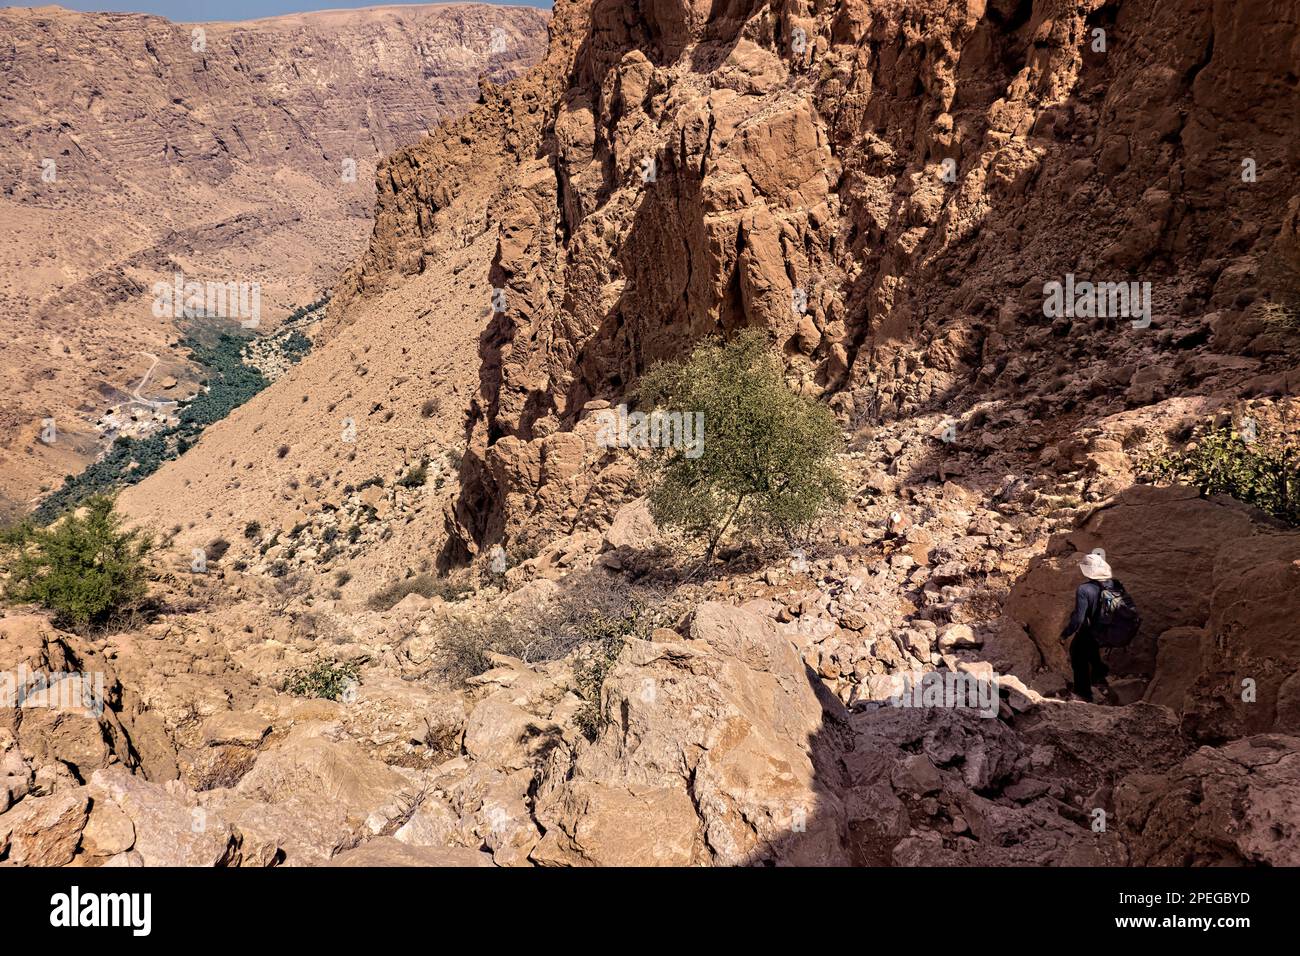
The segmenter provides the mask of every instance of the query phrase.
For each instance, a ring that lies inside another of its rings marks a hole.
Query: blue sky
[[[179,22],[207,22],[221,20],[244,20],[295,12],[380,5],[359,0],[0,0],[0,6],[42,6],[54,4],[79,11],[114,11],[158,14]],[[512,0],[511,5],[524,5],[545,8],[552,7],[552,0]],[[497,2],[497,0],[482,0],[482,2]]]

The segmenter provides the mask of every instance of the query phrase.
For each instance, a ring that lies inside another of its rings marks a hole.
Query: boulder
[[[265,718],[255,713],[227,711],[215,714],[205,721],[202,729],[203,741],[209,746],[234,745],[257,749],[271,730],[271,725]]]
[[[242,859],[240,849],[241,837],[227,822],[199,805],[193,794],[174,787],[170,788],[150,783],[119,768],[95,771],[87,789],[97,803],[104,802],[114,806],[129,819],[135,834],[134,849],[146,866],[214,866],[239,865]]]
[[[386,823],[401,814],[413,801],[416,788],[407,778],[392,768],[367,756],[356,743],[335,741],[294,731],[276,748],[262,752],[253,767],[239,782],[235,789],[242,796],[259,802],[293,805],[317,802],[342,810],[358,833],[378,833]]]
[[[65,865],[73,860],[86,825],[90,801],[84,787],[43,797],[28,797],[6,813],[0,815],[0,848],[8,847],[8,862],[15,865],[48,867]]]
[[[1300,823],[1294,810],[1300,800],[1300,737],[1270,734],[1247,737],[1217,748],[1203,747],[1163,774],[1138,773],[1119,783],[1115,795],[1116,816],[1133,852],[1132,863],[1142,866],[1300,866]]]
[[[657,537],[657,528],[651,515],[647,498],[641,498],[622,507],[617,511],[611,524],[605,533],[603,541],[604,547],[609,549],[630,548],[636,550],[647,549]]]
[[[90,856],[112,857],[130,850],[135,843],[135,828],[129,816],[114,803],[102,800],[94,802],[82,837],[81,851]]]
[[[695,610],[689,640],[681,642],[630,642],[605,680],[601,701],[602,724],[593,745],[580,750],[572,766],[549,767],[538,792],[536,815],[546,832],[533,855],[538,862],[612,864],[641,860],[676,865],[710,862],[726,865],[765,862],[824,864],[846,860],[841,806],[824,774],[831,772],[821,764],[829,734],[821,700],[793,643],[766,617],[729,605],[706,603]]]

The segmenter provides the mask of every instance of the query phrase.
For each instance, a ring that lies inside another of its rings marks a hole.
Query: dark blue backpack
[[[1099,645],[1106,647],[1122,647],[1130,644],[1140,627],[1141,620],[1135,604],[1120,582],[1114,579],[1105,583],[1098,582],[1100,592],[1097,607],[1091,628]]]

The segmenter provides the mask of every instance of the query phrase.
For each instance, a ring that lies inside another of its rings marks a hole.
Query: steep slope
[[[152,382],[176,375],[185,389],[186,368],[172,318],[155,314],[153,284],[180,272],[197,281],[258,283],[263,320],[268,326],[328,288],[366,233],[373,205],[373,170],[379,158],[467,109],[478,99],[480,76],[499,83],[519,73],[540,55],[547,17],[536,9],[464,4],[380,7],[297,15],[250,22],[184,25],[134,14],[80,14],[53,7],[0,11],[0,55],[5,81],[0,97],[0,330],[6,343],[0,354],[7,386],[0,413],[0,504],[7,512],[23,508],[38,488],[77,470],[98,450],[91,425],[110,403],[127,399],[157,354],[163,360]],[[36,440],[44,418],[55,418],[59,439],[49,446]]]
[[[560,3],[545,61],[458,122],[391,156],[380,168],[371,245],[339,285],[321,352],[174,466],[124,499],[137,516],[180,531],[179,543],[192,548],[222,536],[251,567],[266,570],[282,553],[240,539],[245,510],[270,529],[297,531],[290,567],[354,573],[354,594],[433,564],[455,565],[498,544],[519,561],[575,534],[600,534],[637,485],[628,457],[595,446],[590,412],[626,397],[643,368],[708,333],[761,324],[787,356],[791,381],[829,401],[859,445],[849,469],[862,488],[838,543],[872,540],[878,510],[914,495],[908,483],[958,477],[964,496],[987,505],[1021,489],[1057,506],[1049,522],[1023,530],[1025,555],[1096,502],[1131,484],[1147,449],[1209,414],[1240,414],[1243,398],[1263,397],[1255,415],[1286,432],[1294,366],[1294,338],[1266,320],[1265,306],[1290,307],[1300,287],[1299,199],[1286,192],[1300,160],[1288,126],[1298,98],[1287,65],[1297,26],[1290,6],[1259,0],[1248,11],[1215,2],[1094,4],[1064,13],[1044,4],[863,3],[821,6],[736,4],[705,14],[669,4]],[[1150,318],[1045,316],[1045,285],[1073,274],[1098,281],[1150,283]],[[391,480],[425,459],[440,462],[438,488],[394,489]],[[320,547],[334,523],[351,528],[361,516],[374,533],[347,550]],[[1277,61],[1259,67],[1251,36],[1259,25]],[[344,418],[358,424],[366,454],[340,440]],[[933,441],[945,420],[955,425],[956,442]],[[439,396],[439,411],[422,415],[425,394]],[[1251,103],[1248,122],[1233,114],[1232,102]]]
[[[445,533],[444,508],[457,493],[455,478],[465,445],[465,424],[476,402],[479,341],[492,316],[492,287],[487,278],[496,246],[502,182],[510,182],[522,157],[517,130],[541,123],[573,56],[574,37],[560,30],[548,46],[546,66],[509,85],[483,89],[486,106],[432,134],[449,148],[449,156],[433,160],[422,144],[398,151],[382,163],[376,177],[392,215],[410,215],[420,243],[419,255],[405,255],[400,279],[366,286],[366,295],[353,294],[365,277],[345,275],[312,354],[274,386],[209,431],[189,453],[122,497],[123,506],[135,517],[161,528],[178,528],[177,545],[200,548],[219,537],[234,543],[231,556],[264,571],[278,560],[289,560],[292,568],[320,575],[346,569],[353,579],[346,594],[362,595],[393,578],[433,566]],[[309,542],[346,517],[344,530],[358,524],[364,532],[347,548],[313,549],[304,560],[291,540],[306,532]],[[425,486],[395,489],[394,480],[423,460],[434,465]],[[265,547],[275,533],[295,531],[280,538],[295,553],[287,559]],[[252,541],[242,534],[250,519],[264,524],[264,534]],[[355,442],[344,440],[345,420],[355,426]],[[371,249],[381,250],[389,238],[376,232]]]
[[[350,276],[356,298],[437,266],[429,248],[457,195],[485,188],[463,159],[507,149],[521,159],[491,206],[499,238],[489,279],[502,304],[480,341],[481,377],[443,559],[453,565],[498,545],[525,556],[512,579],[562,576],[578,554],[629,540],[614,516],[635,490],[626,455],[596,446],[590,413],[628,396],[640,372],[704,335],[754,325],[768,329],[797,386],[828,401],[856,441],[845,467],[859,488],[814,583],[745,576],[717,583],[722,593],[777,601],[800,622],[805,661],[843,702],[858,707],[889,695],[900,669],[1009,674],[1046,694],[1062,693],[1068,668],[1055,639],[1073,587],[1073,552],[1105,543],[1152,612],[1144,640],[1115,665],[1118,703],[1152,698],[1184,714],[1193,737],[1217,743],[1249,732],[1295,732],[1295,650],[1270,613],[1231,598],[1244,586],[1270,607],[1295,584],[1296,534],[1251,526],[1223,547],[1210,512],[1190,524],[1169,501],[1127,496],[1147,454],[1202,423],[1251,416],[1274,434],[1296,440],[1294,311],[1300,302],[1300,144],[1292,133],[1300,23],[1293,5],[1271,1],[1175,3],[889,2],[692,5],[558,4],[551,35],[578,38],[575,58],[551,57],[529,79],[558,91],[544,120],[496,107],[473,117],[488,136],[433,137],[397,158],[379,196],[372,246]],[[882,860],[950,862],[964,854],[971,814],[1001,813],[963,796],[937,825],[925,802],[897,821]],[[1092,310],[1052,310],[1049,289],[1078,281],[1137,284],[1130,310],[1114,294]],[[610,784],[653,775],[611,729],[600,771]],[[936,766],[970,750],[1026,746],[985,726],[963,746],[935,748]],[[561,829],[576,834],[597,796],[568,794]],[[1042,594],[1032,634],[1021,629],[1020,609],[1049,566],[1055,575]],[[1222,597],[1206,610],[1183,608],[1168,581]],[[1061,715],[1063,734],[1108,736],[1083,712]],[[638,573],[655,564],[620,546],[605,565]],[[1168,716],[1149,712],[1132,740],[1164,736]],[[841,798],[853,775],[852,744],[840,759],[849,778],[820,784]],[[602,701],[627,735],[628,699]],[[982,770],[965,773],[974,789],[1003,784]],[[1050,836],[1024,859],[1066,851]],[[1141,768],[1154,754],[1126,766],[1107,760],[1105,776]],[[1104,786],[1070,799],[1111,802]],[[1180,755],[1176,749],[1149,767],[1160,772]]]

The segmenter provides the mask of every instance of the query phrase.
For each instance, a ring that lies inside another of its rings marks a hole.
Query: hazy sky
[[[79,11],[118,11],[157,14],[179,22],[202,22],[251,19],[293,12],[381,5],[360,0],[0,0],[0,6],[41,6],[54,4]],[[552,7],[552,0],[511,0],[511,4],[548,8]],[[482,2],[498,2],[498,0],[482,0]]]

